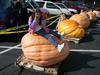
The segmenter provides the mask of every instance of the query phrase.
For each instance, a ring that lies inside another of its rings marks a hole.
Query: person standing
[[[14,17],[15,25],[20,25],[21,23],[21,14],[22,4],[21,0],[17,0],[14,5],[13,7],[14,9],[14,13],[13,14],[15,18]]]

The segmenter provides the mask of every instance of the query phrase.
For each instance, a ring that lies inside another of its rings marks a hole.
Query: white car
[[[68,8],[62,3],[55,3],[63,10],[68,10],[73,14],[79,13],[78,12],[78,11],[74,9],[70,8]]]
[[[63,13],[67,15],[71,15],[71,12],[68,10],[62,10],[59,6],[54,3],[50,1],[35,1],[39,6],[40,7],[44,8],[48,10],[50,15],[55,15]]]
[[[33,0],[26,0],[25,3],[29,14],[30,13],[35,12],[38,7],[39,9],[39,5]],[[48,10],[43,8],[43,12],[45,12],[49,14]]]

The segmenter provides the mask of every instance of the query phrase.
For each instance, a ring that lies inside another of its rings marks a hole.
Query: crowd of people
[[[25,7],[25,3],[20,0],[18,0],[14,2],[11,2],[11,4],[6,10],[6,15],[5,19],[6,17],[5,23],[7,28],[12,27],[17,25],[26,24],[28,19],[28,15],[26,5]]]

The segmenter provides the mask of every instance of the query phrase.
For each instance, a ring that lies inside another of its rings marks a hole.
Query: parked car
[[[62,10],[62,8],[61,8],[57,5],[54,3],[50,1],[36,1],[36,2],[39,6],[40,7],[44,8],[48,10],[50,15],[55,15],[63,13],[67,15],[71,15],[71,12],[68,10]]]
[[[62,3],[56,3],[58,6],[62,8],[62,10],[68,10],[73,14],[75,14],[79,12],[75,9],[69,8]]]
[[[88,10],[88,7],[83,5],[83,3],[78,1],[65,1],[64,3],[68,8],[72,8],[77,10],[78,12],[78,13],[82,10]]]

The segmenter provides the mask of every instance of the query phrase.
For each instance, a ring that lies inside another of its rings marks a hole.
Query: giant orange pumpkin
[[[31,60],[32,63],[39,66],[47,66],[52,65],[58,63],[63,60],[68,56],[69,52],[69,48],[66,42],[65,43],[64,49],[60,52],[56,49],[58,48],[56,48],[45,38],[37,34],[33,33],[33,34],[28,33],[24,35],[21,41],[22,50],[25,57]],[[55,37],[55,39],[59,44],[63,42],[63,41],[58,39],[57,37],[53,36],[54,39]]]
[[[58,33],[60,33],[64,32],[64,34],[66,37],[77,38],[83,38],[85,33],[84,29],[79,25],[76,21],[68,19],[66,19],[64,20],[59,23],[58,23],[57,27]]]
[[[96,13],[95,13],[91,10],[92,11],[88,11],[87,13],[89,16],[90,21],[95,21],[96,19]]]
[[[81,12],[80,14],[76,14],[70,17],[70,19],[76,21],[78,24],[79,22],[79,26],[80,25],[84,28],[89,28],[87,27],[91,24],[90,23],[89,17],[86,12]]]
[[[96,14],[96,17],[100,18],[100,11],[96,10],[92,11]]]

